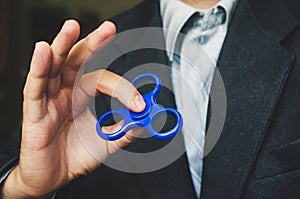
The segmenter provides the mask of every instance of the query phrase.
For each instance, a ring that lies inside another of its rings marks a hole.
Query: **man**
[[[203,166],[200,171],[201,194],[192,171],[192,162],[187,152],[171,164],[159,170],[146,173],[135,174],[117,171],[101,164],[108,156],[119,148],[131,143],[133,139],[129,134],[115,142],[102,142],[98,145],[103,150],[99,159],[95,159],[83,145],[77,134],[70,105],[75,77],[82,62],[106,39],[115,34],[115,26],[107,21],[86,38],[74,45],[79,35],[79,25],[73,21],[67,21],[51,46],[43,42],[37,43],[33,56],[30,70],[24,91],[24,109],[21,146],[20,151],[18,145],[11,145],[1,155],[1,175],[6,179],[2,183],[3,198],[44,198],[48,197],[63,198],[192,198],[235,198],[298,198],[300,194],[300,136],[299,131],[300,105],[300,91],[298,87],[300,80],[300,35],[299,22],[296,17],[299,12],[299,3],[295,1],[273,1],[239,0],[229,11],[224,8],[228,22],[228,28],[223,36],[220,54],[215,52],[216,62],[223,79],[227,97],[227,112],[223,131],[215,147],[203,160]],[[112,72],[100,70],[89,74],[82,79],[76,96],[83,102],[75,112],[87,132],[94,132],[95,120],[86,105],[88,98],[96,93],[92,88],[96,85],[99,92],[116,97],[125,105],[133,111],[142,111],[145,105],[138,91],[128,82]],[[163,3],[167,1],[145,1],[136,7],[112,20],[116,24],[117,32],[143,27],[162,27],[168,22],[164,20]],[[123,57],[110,69],[122,75],[133,67],[146,63],[156,63],[169,64],[176,69],[176,63],[163,51],[146,49],[133,55]],[[183,1],[191,7],[205,11],[221,5],[219,1],[202,1]],[[105,103],[104,96],[100,97],[97,101],[100,113],[111,108]],[[143,151],[144,147],[154,148],[158,145],[155,141],[144,145],[132,144],[138,151]],[[162,99],[163,105],[174,105],[173,101],[167,96]],[[184,29],[189,20],[194,15],[190,15],[179,31]],[[111,133],[115,130],[114,125],[106,130]],[[122,90],[115,86],[121,80]],[[99,72],[102,78],[98,82]]]

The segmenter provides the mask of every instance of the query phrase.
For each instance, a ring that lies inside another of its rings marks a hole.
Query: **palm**
[[[42,110],[43,116],[39,118],[35,116],[40,114],[30,115],[24,115],[24,121],[28,121],[23,126],[23,143],[20,161],[22,161],[23,166],[30,168],[30,173],[26,174],[30,177],[35,177],[34,183],[38,183],[40,185],[47,183],[48,187],[50,182],[54,183],[50,187],[56,187],[96,167],[100,162],[96,159],[92,157],[82,144],[78,136],[78,132],[74,123],[73,113],[71,108],[72,104],[72,88],[62,88],[58,95],[52,99],[48,99],[46,96],[41,99],[41,104],[46,104]],[[77,119],[85,118],[85,131],[94,132],[95,120],[87,107],[82,107],[83,111],[77,117]],[[36,135],[36,131],[42,132]],[[40,176],[39,180],[34,176]],[[57,173],[57,175],[53,175],[53,173]],[[105,147],[108,145],[102,145]]]

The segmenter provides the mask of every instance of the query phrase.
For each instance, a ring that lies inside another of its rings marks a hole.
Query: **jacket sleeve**
[[[20,132],[15,135],[10,143],[3,147],[0,151],[0,183],[4,182],[3,181],[13,168],[18,164],[20,148],[21,134],[21,129]]]

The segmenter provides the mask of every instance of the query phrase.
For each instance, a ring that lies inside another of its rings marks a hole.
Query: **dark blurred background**
[[[51,42],[65,20],[71,18],[77,19],[81,26],[81,37],[83,37],[99,25],[102,21],[139,3],[142,0],[49,0],[31,0],[27,1],[19,0],[1,0],[0,3],[0,108],[0,147],[4,145],[16,133],[18,133],[21,124],[22,108],[22,92],[25,79],[28,70],[32,52],[35,42],[42,40]]]

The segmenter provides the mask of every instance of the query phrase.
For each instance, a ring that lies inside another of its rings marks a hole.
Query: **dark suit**
[[[297,14],[300,13],[300,5],[297,0],[287,2],[283,0],[240,0],[234,14],[217,64],[224,82],[227,96],[227,113],[224,128],[220,138],[214,148],[204,159],[203,178],[201,199],[216,198],[300,198],[300,57],[300,28]],[[163,169],[154,172],[139,174],[123,173],[107,167],[102,166],[86,176],[77,179],[57,192],[57,198],[107,198],[112,199],[117,198],[182,199],[195,198],[193,187],[185,154],[176,161]],[[145,1],[131,10],[114,18],[118,32],[139,27],[161,27],[162,23],[160,18],[159,3],[155,1]],[[134,67],[146,63],[156,63],[169,64],[165,52],[153,49],[145,49],[124,55],[114,63],[110,70],[122,74]],[[18,154],[18,148],[11,145],[0,157],[2,172],[17,162]],[[143,151],[161,147],[160,142],[150,139],[151,141],[142,140],[129,146],[128,150]],[[159,101],[166,106],[175,106],[172,93],[166,90],[162,92]],[[100,114],[110,108],[102,103],[96,105]],[[99,100],[110,100],[104,96],[100,96]]]

